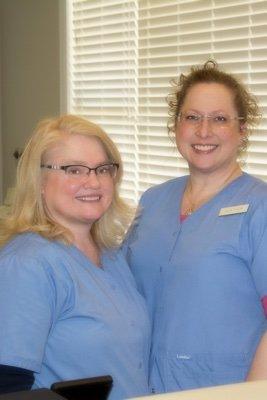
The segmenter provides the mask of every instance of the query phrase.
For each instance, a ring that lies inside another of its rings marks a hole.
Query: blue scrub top
[[[125,244],[125,249],[130,266],[136,278],[139,288],[146,298],[153,327],[152,352],[150,363],[150,383],[156,392],[171,391],[237,382],[245,379],[259,341],[266,329],[267,289],[267,184],[245,173],[182,222],[179,217],[181,200],[188,177],[175,179],[150,189],[143,195],[140,205],[140,213]],[[232,211],[223,210],[224,215],[219,216],[220,211],[227,207],[233,207]]]
[[[83,378],[110,374],[113,379],[114,385],[109,398],[113,400],[148,394],[148,360],[150,341],[150,326],[145,303],[141,295],[137,292],[136,285],[129,268],[121,252],[105,252],[102,256],[103,269],[92,264],[87,257],[74,246],[68,246],[56,241],[48,241],[35,233],[20,234],[0,250],[0,364],[15,366],[34,371],[35,381],[33,388],[49,387],[55,381]]]

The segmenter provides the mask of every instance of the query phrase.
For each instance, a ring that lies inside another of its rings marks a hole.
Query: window
[[[150,186],[187,172],[186,163],[178,154],[174,144],[167,135],[167,114],[166,95],[171,91],[170,80],[189,70],[192,65],[202,64],[209,58],[215,59],[224,70],[231,72],[240,77],[257,97],[261,106],[263,117],[261,125],[253,133],[247,159],[246,171],[267,180],[267,0],[184,0],[68,0],[68,63],[69,111],[83,115],[101,125],[117,144],[122,154],[124,165],[124,181],[122,185],[122,196],[137,202],[141,193]]]

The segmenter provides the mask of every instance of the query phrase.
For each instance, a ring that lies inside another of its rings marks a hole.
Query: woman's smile
[[[75,198],[80,201],[85,202],[96,202],[100,201],[101,197],[100,195],[84,195],[82,196],[76,196]]]
[[[205,153],[203,154],[208,154],[212,152],[218,148],[218,145],[208,144],[192,144],[191,146],[195,151],[196,152],[200,154]]]

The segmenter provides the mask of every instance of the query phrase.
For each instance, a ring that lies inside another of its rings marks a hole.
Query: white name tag
[[[219,211],[219,216],[224,216],[229,215],[242,213],[246,213],[249,207],[249,204],[243,204],[239,205],[233,206],[221,208],[220,213]]]

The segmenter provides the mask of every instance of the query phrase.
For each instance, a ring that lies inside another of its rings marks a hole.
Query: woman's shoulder
[[[34,233],[28,232],[26,232],[24,233],[17,234],[12,237],[5,243],[1,249],[2,254],[3,253],[14,252],[25,252],[31,247],[33,251],[37,244],[43,242],[44,239],[39,235]]]
[[[267,202],[267,182],[266,182],[261,179],[247,173],[243,173],[243,178],[241,182],[241,190],[247,192],[251,200],[253,201],[253,200],[257,202],[262,200]]]
[[[1,249],[1,253],[3,256],[9,254],[16,254],[24,257],[28,255],[34,256],[35,255],[40,255],[40,253],[46,253],[48,249],[51,245],[51,242],[40,235],[32,232],[29,232],[18,234],[9,240]]]
[[[1,288],[5,285],[15,288],[16,294],[24,296],[22,292],[29,293],[39,298],[37,292],[42,293],[42,299],[54,309],[54,304],[59,304],[59,309],[65,305],[69,305],[72,300],[71,294],[73,291],[73,283],[71,276],[66,267],[68,260],[68,255],[64,256],[58,245],[56,240],[50,240],[45,238],[38,234],[29,232],[16,235],[0,250],[0,276]]]
[[[23,273],[24,279],[29,279],[29,277],[34,277],[48,283],[50,285],[54,282],[58,281],[60,276],[60,283],[69,285],[70,279],[69,265],[70,263],[70,252],[67,250],[68,246],[62,244],[56,240],[47,239],[36,233],[26,233],[18,234],[1,248],[0,253],[0,270],[2,274],[5,269],[11,270],[14,275],[19,275],[21,270]],[[55,286],[56,284],[51,285]]]
[[[245,232],[246,231],[246,227],[250,229],[255,239],[256,237],[260,237],[267,228],[267,183],[261,179],[247,173],[243,173],[243,175],[233,183],[230,193],[233,205],[246,206],[246,211],[241,214],[242,218],[242,231]]]

